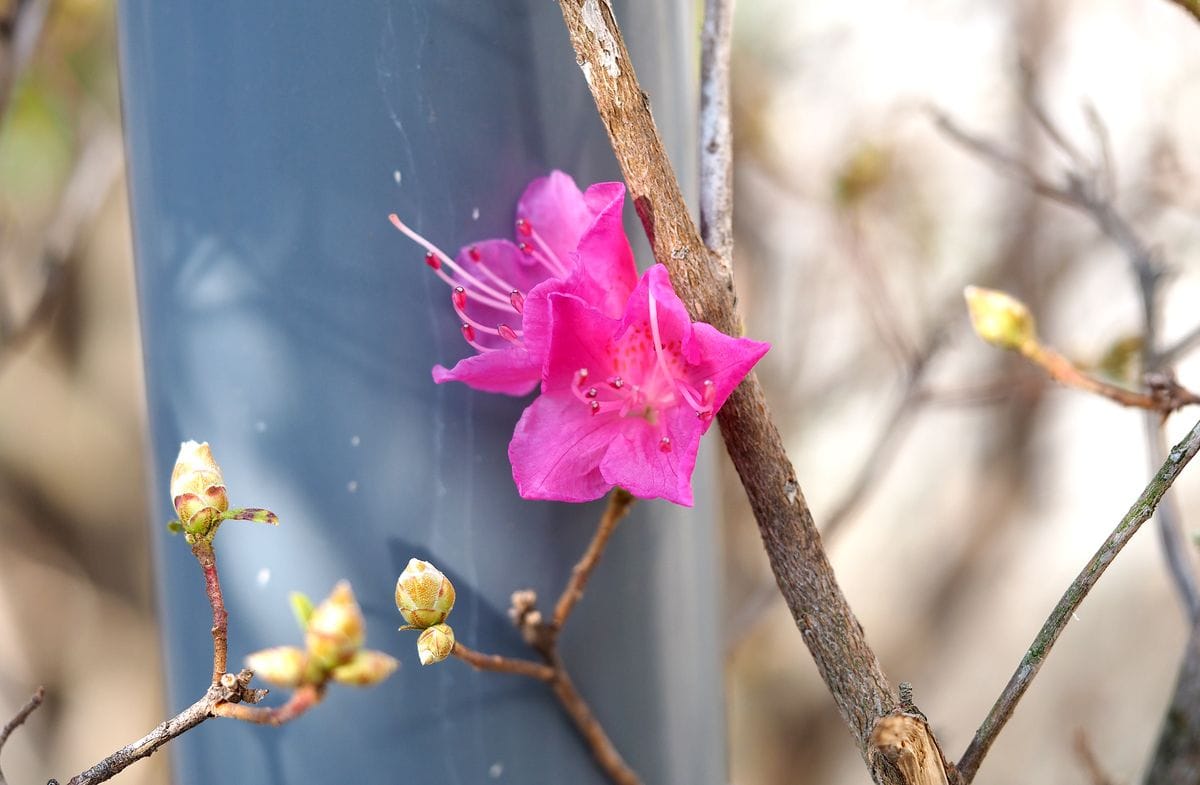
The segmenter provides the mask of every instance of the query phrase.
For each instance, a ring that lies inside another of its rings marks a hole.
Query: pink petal
[[[571,277],[572,292],[610,316],[619,317],[631,293],[637,284],[638,278],[634,257],[624,230],[622,218],[625,188],[622,183],[600,183],[590,187],[585,195],[589,203],[598,206],[596,217],[578,242],[576,268]]]
[[[522,347],[511,344],[509,347],[485,352],[464,358],[451,369],[438,365],[433,368],[432,375],[435,382],[439,384],[451,381],[462,382],[477,390],[519,396],[523,396],[534,390],[540,378],[541,363]]]
[[[694,503],[691,481],[701,436],[707,424],[699,419],[690,408],[680,406],[663,413],[664,421],[658,426],[640,418],[624,418],[621,433],[615,437],[600,464],[600,472],[609,484],[623,487],[638,498],[661,498],[687,507]],[[661,446],[663,436],[670,438],[670,450],[664,451]]]
[[[715,388],[714,411],[718,410],[736,387],[770,348],[770,344],[745,338],[731,338],[706,323],[693,323],[690,342],[683,349],[689,360],[688,376],[690,381],[698,387],[705,379],[713,381]]]
[[[518,202],[516,212],[517,218],[527,220],[542,239],[560,259],[566,262],[569,254],[575,250],[580,238],[592,222],[594,215],[572,178],[563,172],[555,170],[545,177],[535,179],[527,187]]]
[[[568,394],[540,396],[525,410],[517,424],[508,452],[517,489],[522,498],[580,502],[594,500],[604,495],[612,486],[602,475],[599,466],[600,460],[615,435],[612,420],[593,417],[585,405]]]
[[[550,333],[549,346],[542,368],[543,392],[564,392],[584,410],[584,405],[574,398],[571,388],[577,371],[586,367],[595,381],[600,382],[613,373],[614,365],[611,353],[611,339],[619,325],[617,320],[606,316],[579,298],[571,295],[556,292],[549,294]]]

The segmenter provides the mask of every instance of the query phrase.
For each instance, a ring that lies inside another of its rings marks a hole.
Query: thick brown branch
[[[748,494],[778,584],[822,676],[864,755],[875,720],[890,711],[895,701],[879,663],[838,585],[779,434],[770,417],[762,390],[752,373],[731,396],[718,415],[728,451]],[[690,217],[609,5],[601,0],[559,0],[577,59],[592,93],[657,261],[667,265],[675,288],[694,318],[734,336],[741,333],[731,277],[703,244]]]
[[[213,621],[211,630],[213,641],[213,671],[212,680],[215,685],[226,672],[228,643],[227,638],[228,615],[223,602],[223,596],[217,571],[215,552],[208,541],[202,539],[193,545],[192,550],[203,571],[207,596],[212,610]]]
[[[627,514],[634,500],[633,496],[627,491],[617,487],[610,495],[608,505],[585,553],[573,568],[571,576],[556,605],[552,622],[553,627],[557,630],[561,630],[577,602],[582,598],[588,579],[599,561],[609,540],[621,519]]]
[[[1041,667],[1046,657],[1079,605],[1107,568],[1144,522],[1151,517],[1156,506],[1183,469],[1200,449],[1200,421],[1184,439],[1172,449],[1166,460],[1138,499],[1068,588],[1040,630],[1003,691],[980,727],[958,765],[964,783],[970,783],[991,746]]]
[[[33,712],[42,704],[45,694],[44,687],[39,686],[33,695],[16,713],[12,718],[0,731],[0,753],[12,732],[23,724]],[[6,785],[6,780],[1,769],[0,772],[0,785]]]

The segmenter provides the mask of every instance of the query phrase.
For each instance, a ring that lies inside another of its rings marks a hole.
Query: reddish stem
[[[224,605],[219,576],[217,570],[215,553],[210,542],[203,539],[192,545],[192,550],[202,569],[205,581],[206,593],[212,609],[213,624],[211,630],[213,641],[213,669],[212,682],[216,684],[227,671],[227,652],[228,648],[227,637],[228,615]]]
[[[296,689],[285,703],[279,706],[267,708],[237,703],[218,703],[211,708],[212,715],[258,724],[277,726],[297,718],[321,702],[324,692],[324,685],[302,685]]]

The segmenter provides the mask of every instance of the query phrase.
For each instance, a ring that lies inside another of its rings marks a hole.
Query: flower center
[[[464,338],[472,347],[482,352],[498,349],[508,343],[522,344],[523,333],[520,329],[526,294],[488,266],[476,245],[467,248],[467,256],[473,264],[470,271],[442,250],[401,221],[397,215],[391,214],[388,219],[398,230],[426,249],[425,262],[441,280],[451,288],[451,303],[462,324],[461,331]],[[548,277],[563,278],[569,274],[569,265],[555,253],[527,219],[517,219],[516,226],[520,251],[539,263]],[[476,315],[468,315],[468,306]]]
[[[652,292],[649,292],[649,325],[654,361],[638,384],[617,375],[610,376],[599,383],[595,383],[588,368],[580,368],[574,375],[572,387],[574,395],[589,408],[593,416],[614,414],[619,417],[640,417],[664,430],[659,413],[682,403],[692,409],[698,417],[706,422],[713,417],[716,391],[712,379],[705,379],[698,389],[685,377],[683,360],[677,357],[674,364],[668,358],[662,339],[657,310],[657,302]],[[671,441],[664,431],[659,441],[659,449],[667,453],[672,449]]]

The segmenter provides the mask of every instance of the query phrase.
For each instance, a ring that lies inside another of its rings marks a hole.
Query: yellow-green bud
[[[413,558],[398,579],[395,591],[395,600],[398,608],[408,624],[406,628],[424,629],[445,621],[455,604],[455,590],[451,582],[430,563]]]
[[[336,586],[330,596],[317,606],[309,617],[305,640],[309,655],[326,668],[332,668],[349,661],[362,645],[364,640],[364,620],[349,583],[341,580]]]
[[[417,642],[417,646],[420,663],[426,665],[437,663],[449,657],[455,646],[455,639],[453,630],[448,624],[441,623],[429,627],[422,631]]]
[[[392,657],[382,652],[373,650],[361,650],[348,662],[333,669],[330,674],[334,680],[344,684],[356,686],[368,686],[376,684],[384,680],[399,667],[399,662]]]
[[[964,291],[974,331],[985,341],[1000,348],[1021,351],[1034,345],[1036,341],[1035,324],[1033,317],[1024,303],[1001,291],[972,286],[967,286]]]
[[[267,649],[251,654],[246,658],[246,666],[262,679],[278,687],[295,688],[305,681],[305,674],[307,666],[307,654],[296,647],[282,646]]]
[[[220,468],[214,459],[208,443],[187,442],[182,443],[171,477],[170,492],[174,507],[184,530],[191,534],[206,535],[230,507]]]

